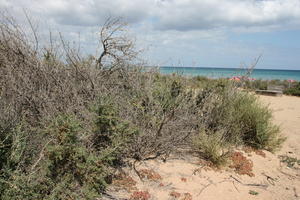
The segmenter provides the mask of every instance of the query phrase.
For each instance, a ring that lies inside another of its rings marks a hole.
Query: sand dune
[[[182,155],[178,155],[174,156],[166,162],[159,160],[153,160],[138,164],[135,168],[139,171],[146,172],[141,180],[132,169],[124,169],[131,179],[125,179],[125,183],[130,184],[123,188],[111,187],[107,195],[103,199],[133,199],[134,195],[139,196],[143,196],[147,199],[180,199],[184,200],[211,199],[233,200],[260,199],[266,200],[271,199],[283,200],[290,199],[300,199],[300,173],[299,164],[292,167],[287,167],[286,163],[280,162],[279,155],[285,155],[300,158],[300,98],[285,96],[279,97],[261,96],[259,97],[264,104],[268,104],[274,113],[274,123],[281,125],[282,134],[288,138],[280,151],[274,154],[264,151],[265,157],[258,155],[254,152],[247,153],[241,150],[237,150],[253,162],[253,172],[255,176],[251,177],[247,175],[240,175],[236,173],[230,168],[219,170],[214,170],[203,165],[197,157]],[[135,190],[140,192],[133,193]]]

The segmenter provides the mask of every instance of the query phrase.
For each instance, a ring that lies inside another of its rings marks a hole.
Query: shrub
[[[279,127],[271,123],[272,115],[268,108],[259,103],[256,97],[253,95],[239,90],[229,83],[223,80],[221,81],[217,81],[204,89],[197,95],[196,102],[200,113],[199,120],[199,130],[200,134],[196,136],[196,149],[201,150],[205,155],[205,157],[215,163],[220,163],[219,160],[223,160],[224,156],[221,152],[229,146],[248,145],[260,149],[265,149],[271,151],[278,149],[284,140],[279,134]]]
[[[139,132],[138,128],[128,121],[120,117],[117,105],[114,105],[111,101],[104,98],[103,100],[100,99],[96,105],[95,110],[96,114],[95,127],[92,134],[91,142],[96,150],[101,153],[102,159],[111,164],[112,165],[120,164],[120,162],[124,157],[130,150],[129,144],[133,144],[134,137],[138,136]]]
[[[192,98],[192,93],[187,90],[184,79],[177,76],[162,76],[158,74],[150,74],[134,86],[138,88],[128,100],[125,109],[127,113],[131,113],[130,120],[140,129],[140,134],[134,138],[133,145],[129,148],[131,151],[132,157],[138,160],[148,159],[170,154],[175,149],[185,143],[187,138],[188,138],[195,127],[195,123],[196,119],[194,114],[195,110]]]
[[[212,162],[214,165],[219,166],[226,164],[228,156],[229,150],[229,144],[223,139],[223,135],[221,132],[215,133],[206,132],[202,132],[193,139],[193,146],[196,151],[200,154],[200,156]]]
[[[291,86],[293,87],[288,88],[283,91],[285,95],[286,94],[287,95],[300,96],[300,82],[296,83],[298,84]]]
[[[3,199],[89,199],[93,199],[101,194],[106,185],[105,177],[109,174],[108,167],[109,165],[105,163],[100,155],[87,149],[81,139],[81,134],[83,134],[80,123],[74,117],[68,116],[60,116],[54,120],[52,124],[44,130],[45,137],[44,138],[48,140],[41,151],[39,157],[31,167],[27,171],[23,172],[18,169],[14,171],[10,172],[11,167],[7,169],[11,175],[5,182],[8,184],[1,197]]]
[[[246,80],[243,87],[247,89],[256,90],[267,90],[268,85],[269,85],[268,81],[264,80],[257,80],[251,81],[247,80],[247,82]]]

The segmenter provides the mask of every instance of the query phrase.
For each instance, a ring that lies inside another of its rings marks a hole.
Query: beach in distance
[[[224,68],[196,67],[179,67],[161,66],[163,67],[159,67],[159,71],[163,74],[170,74],[175,73],[186,76],[203,76],[211,78],[229,78],[235,76],[240,76],[245,74],[246,70],[247,69],[235,68]],[[300,81],[300,70],[290,70],[268,69],[254,69],[251,75],[251,78],[259,79],[264,80],[295,80]]]

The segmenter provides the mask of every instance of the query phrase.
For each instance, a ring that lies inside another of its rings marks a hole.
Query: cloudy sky
[[[300,0],[0,0],[0,8],[7,10],[19,20],[24,19],[23,9],[28,11],[34,20],[38,21],[41,31],[49,30],[62,32],[68,40],[79,41],[79,33],[83,52],[95,54],[97,45],[97,32],[107,17],[122,17],[129,22],[132,35],[136,37],[138,47],[145,49],[144,56],[149,64],[158,65],[185,66],[226,67],[238,67],[243,63],[248,63],[261,54],[263,55],[257,68],[296,69],[300,70]]]

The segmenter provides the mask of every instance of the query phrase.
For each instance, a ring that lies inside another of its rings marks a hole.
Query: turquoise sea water
[[[241,69],[233,68],[217,68],[195,67],[160,67],[159,69],[160,73],[164,74],[168,74],[177,73],[182,75],[191,76],[205,76],[211,78],[227,78],[235,76],[240,76],[244,74],[245,74],[245,70]],[[295,80],[300,81],[300,70],[284,70],[264,69],[254,69],[251,76],[252,78],[266,80],[276,79],[283,80],[287,80],[291,79]]]

